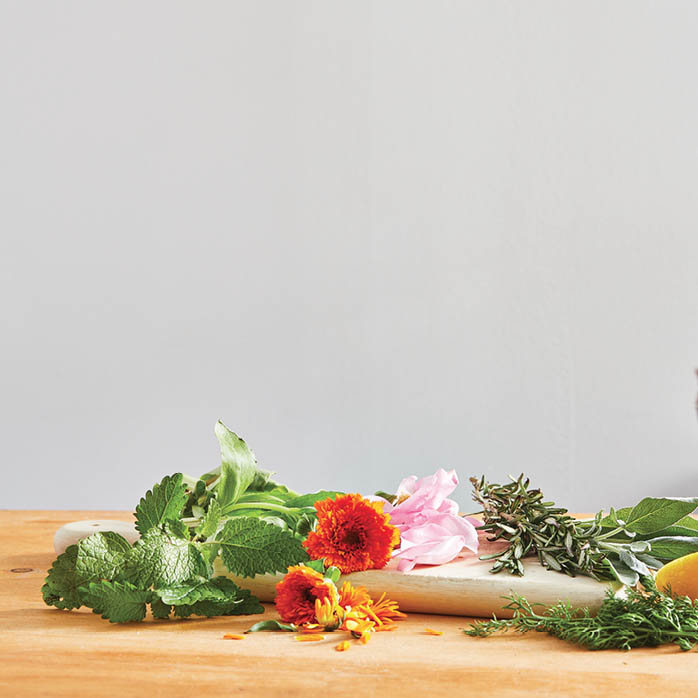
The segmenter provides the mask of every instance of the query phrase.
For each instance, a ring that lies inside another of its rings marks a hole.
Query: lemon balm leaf
[[[91,582],[88,587],[81,588],[81,593],[85,596],[86,605],[92,607],[94,613],[101,614],[101,617],[113,623],[120,623],[140,621],[146,616],[146,604],[151,600],[151,592],[137,587],[127,582],[111,582],[103,579],[99,582]]]
[[[160,483],[153,486],[140,501],[136,508],[135,514],[136,518],[136,527],[138,531],[142,535],[152,528],[158,526],[168,519],[178,519],[181,515],[187,500],[186,489],[182,481],[183,477],[181,473],[177,473],[171,476],[165,476]]]
[[[236,517],[227,521],[216,538],[216,543],[220,545],[220,555],[225,566],[232,573],[241,576],[252,577],[258,574],[285,572],[289,566],[308,560],[308,556],[300,541],[291,533],[281,529],[273,524],[251,517]]]
[[[197,546],[163,528],[152,528],[135,544],[126,562],[125,576],[131,582],[140,587],[160,586],[179,583],[195,576],[209,576],[209,567]]]
[[[60,609],[69,610],[81,607],[82,603],[79,590],[80,581],[75,571],[75,563],[77,559],[78,545],[71,545],[60,555],[55,559],[42,588],[42,594],[45,603]]]

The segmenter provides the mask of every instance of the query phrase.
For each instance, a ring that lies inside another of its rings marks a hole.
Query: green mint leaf
[[[182,481],[183,477],[181,473],[177,473],[171,476],[166,476],[160,483],[153,486],[152,490],[148,491],[136,508],[136,528],[143,535],[149,530],[158,526],[168,519],[179,519],[187,500],[186,490]]]
[[[153,597],[151,600],[151,611],[154,618],[159,619],[168,619],[170,615],[172,608],[171,606],[164,603],[158,597]]]
[[[224,527],[215,538],[220,545],[220,554],[225,567],[235,575],[250,577],[260,574],[279,572],[285,572],[290,565],[308,561],[308,556],[300,541],[289,532],[283,530],[272,524],[250,517],[237,517],[227,521]]]
[[[191,533],[189,528],[181,519],[169,519],[164,522],[162,526],[163,530],[170,535],[183,540],[190,541],[191,539]]]
[[[88,587],[82,587],[80,591],[85,600],[85,604],[91,607],[95,613],[101,614],[101,617],[113,623],[123,623],[143,620],[146,613],[146,604],[151,600],[151,592],[137,587],[127,582],[111,582],[104,579],[99,582],[91,582]]]
[[[166,525],[165,528],[150,528],[134,546],[126,562],[125,576],[132,583],[143,588],[162,586],[180,583],[194,576],[209,576],[209,568],[196,545],[173,534]]]
[[[209,580],[202,577],[197,577],[180,584],[158,589],[154,591],[163,604],[174,606],[174,616],[179,617],[188,617],[192,615],[197,615],[209,617],[223,615],[234,615],[263,612],[263,608],[256,598],[252,597],[249,591],[240,589],[234,582],[226,577],[220,576]]]
[[[219,441],[221,452],[221,472],[220,479],[216,486],[217,498],[224,514],[228,507],[232,506],[254,481],[258,473],[255,456],[244,441],[219,421],[215,428],[215,433]]]
[[[91,582],[103,579],[118,579],[121,573],[126,559],[132,552],[132,546],[123,536],[114,532],[98,532],[78,542],[78,552],[75,564],[75,570],[80,582],[80,586],[88,586]]]
[[[42,589],[45,604],[68,610],[81,607],[82,603],[80,587],[87,586],[91,582],[106,578],[111,579],[119,576],[126,557],[133,550],[127,540],[117,533],[111,532],[98,532],[71,546],[55,560]]]
[[[241,589],[242,602],[234,607],[234,612],[228,615],[246,615],[264,613],[264,607],[260,602],[258,598],[252,595],[250,591],[246,589]]]
[[[221,516],[220,506],[217,500],[213,499],[209,504],[209,506],[201,522],[197,528],[196,533],[203,538],[208,538],[216,532]]]
[[[60,609],[69,610],[80,607],[82,603],[79,591],[80,581],[75,571],[75,565],[78,553],[78,545],[71,545],[54,561],[42,588],[42,594],[45,603]]]
[[[639,502],[628,514],[625,520],[627,530],[643,534],[647,533],[658,532],[678,522],[692,512],[698,505],[698,498],[671,498],[667,497],[661,498],[646,497]]]

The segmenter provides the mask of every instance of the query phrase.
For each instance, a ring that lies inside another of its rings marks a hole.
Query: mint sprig
[[[235,575],[246,577],[252,577],[258,574],[285,572],[289,566],[307,560],[308,556],[300,541],[291,533],[271,523],[251,517],[238,517],[228,521],[215,539],[220,548],[220,556],[227,569]]]
[[[140,501],[136,508],[135,514],[136,518],[136,528],[142,535],[152,528],[157,526],[167,520],[178,519],[182,513],[188,499],[187,491],[183,483],[183,476],[180,472],[170,476],[166,476],[160,483],[155,485]]]
[[[87,606],[111,622],[128,622],[141,620],[146,616],[148,607],[155,618],[263,613],[263,608],[256,598],[226,577],[212,577],[213,563],[219,555],[228,571],[239,576],[284,572],[291,565],[309,560],[301,542],[316,521],[315,502],[338,494],[324,491],[302,496],[271,479],[271,472],[259,468],[254,455],[243,439],[218,422],[215,431],[221,450],[221,466],[196,478],[177,473],[166,476],[141,498],[135,510],[136,527],[142,537],[133,545],[117,533],[97,533],[70,547],[55,560],[42,589],[44,600],[48,605],[67,610]]]

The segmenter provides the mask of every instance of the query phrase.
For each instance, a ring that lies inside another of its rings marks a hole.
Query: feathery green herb
[[[532,631],[544,632],[571,643],[577,644],[591,650],[617,649],[628,650],[638,647],[654,647],[673,642],[685,651],[691,650],[698,642],[698,603],[687,597],[680,597],[658,591],[651,577],[642,577],[642,589],[629,589],[626,599],[616,595],[610,589],[596,616],[592,616],[587,608],[580,612],[562,601],[546,607],[539,613],[533,609],[540,604],[531,604],[524,598],[515,594],[506,598],[511,601],[505,608],[513,610],[515,616],[510,619],[497,619],[475,622],[464,634],[475,637],[488,637],[494,633],[511,630],[523,633]]]

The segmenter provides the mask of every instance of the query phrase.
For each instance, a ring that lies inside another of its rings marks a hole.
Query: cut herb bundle
[[[531,488],[529,479],[522,475],[505,485],[491,484],[484,479],[471,478],[474,500],[482,505],[483,523],[479,530],[491,534],[489,540],[509,543],[504,550],[482,558],[495,560],[491,572],[495,573],[506,570],[515,575],[524,575],[522,559],[535,555],[544,567],[573,576],[583,574],[602,580],[618,580],[624,584],[635,585],[641,576],[650,575],[650,568],[657,569],[667,562],[688,553],[698,551],[698,522],[688,515],[698,506],[698,498],[645,498],[634,507],[618,510],[611,509],[607,516],[600,512],[592,519],[578,520],[569,515],[567,510],[545,500],[541,490]]]
[[[257,599],[226,577],[213,577],[213,562],[218,556],[227,570],[238,576],[252,577],[258,574],[285,572],[289,566],[309,559],[302,542],[314,524],[316,513],[314,502],[334,497],[340,493],[324,491],[302,496],[270,480],[271,473],[258,468],[253,454],[244,442],[220,422],[215,426],[222,457],[221,466],[198,479],[176,474],[166,477],[143,496],[136,508],[136,528],[142,536],[133,546],[118,533],[96,533],[71,546],[55,560],[42,589],[44,601],[49,605],[68,610],[85,606],[114,623],[143,620],[148,604],[155,618],[248,614],[264,612]]]
[[[685,651],[692,649],[698,642],[698,604],[687,597],[677,597],[659,592],[651,577],[642,577],[642,590],[630,589],[626,598],[617,597],[610,589],[597,615],[591,616],[588,610],[578,611],[561,602],[543,608],[542,613],[536,613],[532,605],[526,599],[516,595],[507,597],[510,601],[506,608],[514,611],[514,618],[502,620],[496,619],[474,623],[464,634],[475,637],[486,637],[501,631],[513,630],[523,633],[532,631],[545,632],[560,639],[583,646],[591,650],[616,649],[628,650],[638,647],[654,647],[673,642]]]

